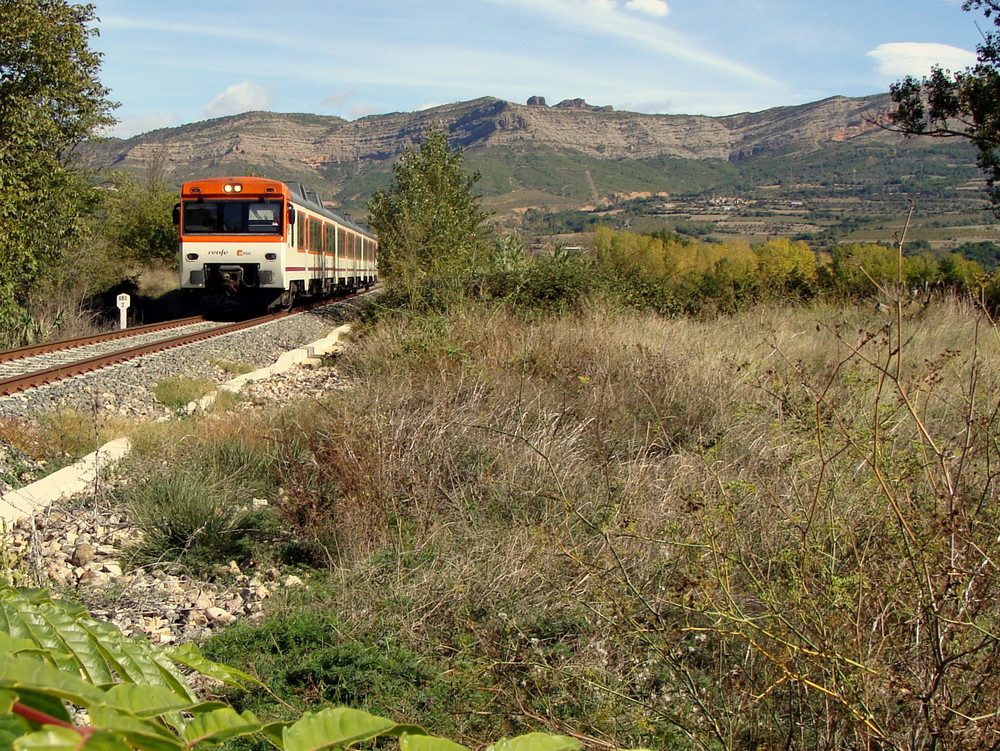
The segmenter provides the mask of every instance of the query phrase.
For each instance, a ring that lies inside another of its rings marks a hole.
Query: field
[[[670,231],[704,239],[742,240],[755,245],[779,236],[806,240],[815,250],[826,251],[843,242],[895,243],[901,235],[912,206],[913,216],[906,236],[914,248],[940,254],[951,252],[966,242],[1000,242],[995,215],[987,200],[985,185],[968,144],[936,142],[932,148],[917,139],[896,147],[883,144],[829,148],[809,152],[768,155],[731,163],[670,159],[611,164],[597,160],[566,159],[544,152],[510,155],[496,149],[470,155],[470,161],[484,175],[480,188],[495,225],[524,234],[535,245],[546,246],[558,241],[579,246],[583,234],[601,226],[640,232]],[[526,180],[532,189],[500,181],[501,167],[524,169],[534,164],[547,170],[548,180]]]
[[[971,303],[944,298],[855,306],[769,305],[714,319],[668,319],[595,305],[572,313],[523,315],[474,305],[447,315],[383,314],[363,327],[338,365],[353,385],[344,392],[311,395],[278,414],[222,413],[144,430],[128,472],[145,481],[121,493],[121,503],[141,504],[144,488],[188,485],[272,499],[272,523],[224,533],[245,537],[250,565],[295,567],[310,586],[278,600],[262,623],[234,625],[205,645],[210,656],[255,671],[296,710],[340,702],[382,713],[467,743],[540,729],[577,736],[594,748],[990,748],[998,741],[999,643],[996,635],[998,339],[994,324]],[[211,565],[212,539],[187,546],[209,561],[168,549],[146,552],[197,569]],[[272,717],[285,711],[267,695],[235,695],[234,703]],[[207,528],[188,507],[192,540]],[[210,492],[184,494],[211,507]]]

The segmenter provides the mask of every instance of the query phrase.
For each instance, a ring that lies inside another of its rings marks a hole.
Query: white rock
[[[220,607],[211,607],[205,610],[205,614],[211,622],[217,622],[225,625],[231,623],[235,620],[235,616]]]

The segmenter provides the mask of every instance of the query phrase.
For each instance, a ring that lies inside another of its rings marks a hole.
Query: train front
[[[286,251],[294,225],[294,211],[291,207],[289,190],[283,182],[252,177],[216,178],[187,182],[182,187],[181,201],[175,213],[180,232],[180,285],[182,289],[201,292],[201,305],[208,311],[222,311],[243,308],[273,308],[284,305],[289,294],[284,276]]]

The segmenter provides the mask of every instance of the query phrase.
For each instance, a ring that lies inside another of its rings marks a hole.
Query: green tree
[[[996,30],[983,32],[983,43],[977,47],[977,64],[957,74],[935,66],[929,76],[919,80],[909,75],[891,86],[890,91],[895,108],[888,116],[890,128],[908,135],[925,135],[937,137],[958,137],[968,139],[978,150],[978,164],[987,176],[990,194],[994,203],[1000,205],[1000,136],[1000,0],[964,0],[963,10],[981,10]]]
[[[978,242],[968,241],[955,248],[955,252],[967,259],[980,263],[987,273],[991,273],[1000,267],[1000,247],[995,242],[989,241],[982,241]]]
[[[369,204],[370,224],[380,238],[380,275],[388,286],[407,293],[412,300],[431,300],[428,296],[440,292],[446,296],[461,289],[465,278],[485,249],[485,216],[472,189],[479,176],[465,174],[461,150],[451,150],[446,131],[437,126],[428,130],[419,149],[409,149],[394,167],[394,183],[387,189],[376,190]]]
[[[840,290],[850,295],[863,297],[874,294],[880,285],[890,284],[899,280],[899,262],[898,249],[871,243],[851,243],[837,246],[832,253],[832,272],[835,283]]]
[[[177,228],[173,225],[172,210],[177,201],[176,191],[171,189],[162,178],[160,171],[152,170],[141,180],[126,173],[117,173],[112,177],[113,189],[106,192],[99,231],[108,238],[119,256],[125,260],[140,263],[162,263],[175,268],[178,262],[178,249]]]
[[[81,218],[93,208],[94,190],[70,161],[75,147],[102,127],[113,123],[107,92],[97,78],[101,56],[89,48],[89,38],[97,32],[90,25],[95,18],[93,5],[74,5],[63,0],[0,0],[0,207],[0,324],[11,325],[38,279],[65,254],[81,228]]]
[[[804,241],[793,241],[787,238],[775,238],[753,248],[758,260],[757,275],[763,288],[773,294],[788,291],[805,291],[815,283],[817,277],[816,260],[815,254]]]

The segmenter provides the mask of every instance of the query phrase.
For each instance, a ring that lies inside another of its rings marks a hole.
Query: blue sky
[[[934,61],[956,71],[973,62],[980,31],[989,25],[979,13],[961,11],[961,0],[482,0],[106,0],[95,0],[99,33],[91,45],[104,55],[101,77],[119,107],[114,135],[123,136],[250,110],[317,113],[351,119],[491,96],[522,103],[535,94],[554,104],[565,98],[583,98],[593,104],[646,113],[723,115],[815,101],[833,95],[860,96],[887,91],[890,83],[907,74],[923,75]]]

